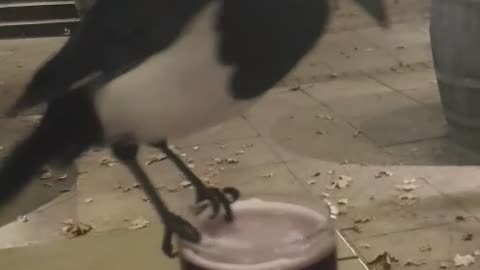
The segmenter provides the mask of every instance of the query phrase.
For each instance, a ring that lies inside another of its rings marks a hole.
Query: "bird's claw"
[[[211,187],[205,187],[197,190],[197,204],[195,208],[196,215],[200,213],[210,206],[212,207],[212,213],[209,218],[213,219],[218,215],[222,206],[225,211],[225,221],[233,221],[233,214],[230,205],[239,199],[241,193],[235,188],[231,187],[227,187],[221,190],[217,188]]]
[[[179,254],[174,249],[172,242],[173,242],[173,234],[177,235],[182,240],[191,242],[196,243],[200,242],[201,236],[197,229],[188,222],[179,216],[172,213],[168,213],[170,214],[164,219],[165,233],[162,246],[163,251],[168,257],[173,258]]]

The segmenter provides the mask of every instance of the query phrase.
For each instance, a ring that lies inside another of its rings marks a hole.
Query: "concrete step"
[[[0,39],[15,38],[38,37],[60,36],[67,35],[72,31],[74,31],[77,27],[79,22],[79,18],[71,18],[69,19],[56,19],[48,20],[30,21],[12,22],[8,22],[0,23]]]
[[[40,2],[22,2],[0,3],[0,22],[8,22],[31,21],[43,20],[60,19],[66,19],[77,18],[78,16],[74,1],[48,1]]]

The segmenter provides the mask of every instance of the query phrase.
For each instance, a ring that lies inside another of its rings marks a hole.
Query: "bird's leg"
[[[200,241],[200,234],[191,224],[179,216],[171,212],[157,193],[149,178],[137,161],[138,145],[127,143],[117,143],[112,146],[113,153],[116,158],[122,162],[123,162],[139,183],[150,200],[157,213],[164,223],[165,231],[162,248],[166,255],[170,257],[175,257],[176,255],[173,250],[172,239],[173,234],[175,234],[182,239],[196,243]]]
[[[225,218],[228,222],[233,220],[233,216],[230,204],[237,200],[239,198],[240,194],[238,190],[232,187],[227,187],[222,190],[214,187],[207,187],[190,169],[168,146],[166,140],[153,145],[163,151],[166,155],[185,176],[192,184],[195,188],[196,194],[196,202],[199,203],[204,201],[208,201],[212,207],[213,212],[210,218],[214,218],[218,215],[221,205],[225,211]]]

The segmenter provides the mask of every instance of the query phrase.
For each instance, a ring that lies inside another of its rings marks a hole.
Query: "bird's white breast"
[[[98,93],[96,100],[96,108],[104,128],[107,137],[118,136],[132,136],[139,141],[148,142],[155,142],[164,138],[182,136],[194,131],[211,126],[241,113],[251,105],[254,101],[242,101],[234,100],[230,93],[230,80],[233,73],[234,67],[221,64],[218,58],[218,34],[215,30],[215,20],[218,9],[218,2],[213,2],[192,19],[184,33],[167,49],[152,56],[136,68],[111,81],[102,89]]]

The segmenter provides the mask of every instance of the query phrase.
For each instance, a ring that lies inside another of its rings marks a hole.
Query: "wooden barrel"
[[[444,113],[449,127],[449,137],[455,142],[474,150],[480,150],[480,0],[432,0],[430,32],[434,65]]]

